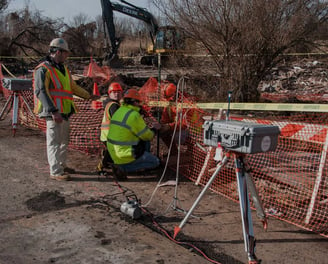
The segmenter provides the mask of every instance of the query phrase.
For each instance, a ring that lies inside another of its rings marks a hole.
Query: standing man
[[[154,132],[148,127],[140,114],[141,104],[141,97],[136,89],[129,89],[123,97],[124,102],[120,108],[116,111],[111,120],[110,125],[110,133],[108,134],[107,145],[108,150],[116,166],[114,172],[119,180],[126,180],[126,173],[155,168],[159,166],[160,160],[154,155],[150,153],[150,140],[152,140],[154,136]],[[151,125],[154,129],[160,129],[160,124],[156,122]]]
[[[101,128],[100,141],[104,144],[105,148],[102,153],[102,158],[99,162],[96,169],[98,174],[101,175],[107,175],[103,168],[106,168],[109,163],[113,163],[113,161],[107,149],[107,137],[108,137],[110,121],[113,115],[120,106],[120,99],[121,101],[123,91],[120,84],[116,82],[112,82],[114,83],[111,83],[108,89],[108,93],[109,99],[107,100],[106,101],[104,113],[102,121]]]
[[[85,90],[76,84],[73,80],[68,69],[64,64],[69,54],[69,50],[67,42],[61,38],[56,38],[51,41],[49,53],[44,62],[40,63],[34,70],[33,79],[35,107],[33,111],[41,117],[46,119],[47,156],[50,169],[50,178],[59,181],[66,181],[70,179],[69,173],[75,173],[74,169],[67,167],[66,161],[67,157],[67,149],[69,142],[69,117],[77,111],[73,101],[73,94],[86,99],[96,99],[96,97],[92,96]]]

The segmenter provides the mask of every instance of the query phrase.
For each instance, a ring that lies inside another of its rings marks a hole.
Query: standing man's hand
[[[60,113],[59,112],[55,112],[53,113],[52,114],[52,118],[56,123],[60,123],[64,120],[63,119]]]

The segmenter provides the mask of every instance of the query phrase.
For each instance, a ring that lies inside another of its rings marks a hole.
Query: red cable
[[[149,211],[142,207],[140,207],[144,212],[149,214],[152,220],[154,226],[156,227],[169,238],[169,239],[177,244],[190,246],[203,256],[205,259],[212,263],[217,264],[221,264],[221,263],[211,259],[203,252],[198,248],[192,244],[185,242],[181,242],[176,240],[169,235],[167,231],[158,224],[154,219],[153,215]],[[124,195],[124,191],[121,186],[115,178],[114,181],[114,182],[117,186],[123,195]]]
[[[221,263],[211,259],[202,251],[198,248],[192,244],[185,242],[178,241],[171,237],[166,230],[159,225],[154,219],[152,214],[147,210],[146,209],[141,207],[141,209],[145,212],[149,214],[153,222],[153,225],[156,227],[169,238],[169,239],[177,244],[190,246],[203,256],[204,258],[212,263],[218,264],[222,264]]]

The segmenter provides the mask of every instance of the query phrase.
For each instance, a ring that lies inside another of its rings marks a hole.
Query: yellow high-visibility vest
[[[108,133],[107,143],[107,147],[110,154],[115,164],[126,164],[131,162],[135,160],[135,156],[133,152],[135,146],[137,146],[140,140],[146,141],[150,141],[154,136],[154,132],[149,129],[142,117],[139,113],[139,108],[128,104],[124,104],[116,111],[111,119],[109,127],[110,133]]]

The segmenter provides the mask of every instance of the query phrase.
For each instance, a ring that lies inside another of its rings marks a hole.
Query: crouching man
[[[119,109],[113,115],[109,126],[110,133],[108,134],[107,145],[108,150],[116,166],[114,166],[115,170],[114,173],[119,180],[126,180],[126,173],[157,168],[160,164],[160,160],[154,155],[150,153],[150,142],[153,138],[155,134],[146,124],[139,112],[141,108],[141,97],[136,89],[129,89],[123,97],[123,103]],[[160,129],[160,124],[155,122],[151,125],[153,129]]]

